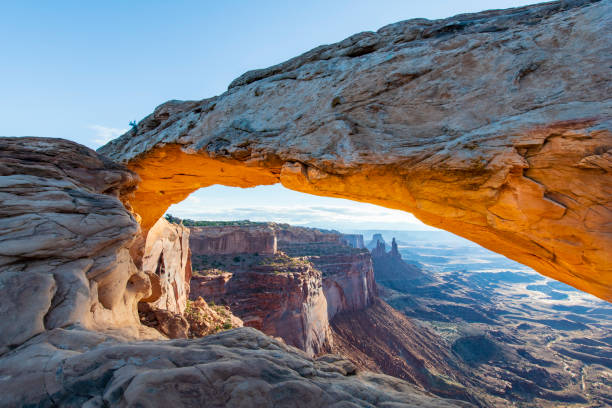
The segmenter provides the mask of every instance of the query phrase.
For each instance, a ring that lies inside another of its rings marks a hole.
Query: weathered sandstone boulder
[[[184,338],[188,338],[190,326],[189,321],[180,313],[174,313],[168,310],[158,308],[149,303],[141,302],[138,305],[138,310],[141,323],[149,327],[154,328],[169,338],[173,339]]]
[[[101,148],[100,152],[126,164],[144,180],[130,200],[146,231],[170,206],[198,188],[216,184],[245,187],[279,182],[289,188],[318,195],[341,197],[408,211],[426,223],[455,233],[529,266],[542,273],[608,300],[612,300],[611,209],[612,81],[609,70],[612,63],[612,2],[593,0],[568,0],[512,9],[460,15],[442,20],[413,19],[386,26],[377,31],[357,34],[335,44],[321,46],[281,64],[247,73],[234,81],[224,95],[198,101],[171,101],[162,105],[125,135]]]
[[[32,339],[20,348],[0,358],[0,407],[38,406],[43,407],[208,407],[212,408],[283,407],[464,407],[469,405],[460,402],[434,397],[403,381],[389,376],[357,371],[352,363],[337,356],[329,355],[317,360],[310,359],[302,352],[273,339],[252,328],[240,328],[198,339],[126,343],[103,334],[89,331],[54,329]]]
[[[161,217],[149,231],[147,235],[142,265],[143,271],[151,278],[152,288],[151,295],[142,299],[142,302],[151,303],[152,307],[169,311],[175,313],[183,313],[189,294],[189,284],[191,276],[190,230],[182,225],[172,224]]]
[[[47,330],[75,325],[94,330],[114,330],[131,337],[148,336],[159,337],[155,332],[141,326],[138,320],[137,302],[151,291],[148,277],[137,269],[131,259],[128,249],[138,231],[138,223],[120,201],[119,196],[126,196],[135,188],[137,176],[123,167],[78,144],[64,140],[39,138],[0,138],[0,310],[2,317],[0,324],[0,355]]]

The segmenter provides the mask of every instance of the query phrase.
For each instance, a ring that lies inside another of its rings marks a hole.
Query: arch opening
[[[197,152],[177,144],[165,144],[151,149],[129,161],[127,166],[141,177],[141,181],[136,191],[123,199],[140,218],[141,227],[146,233],[171,205],[182,201],[197,189],[217,184],[234,187],[252,187],[279,183],[288,189],[320,196],[343,198],[409,212],[425,224],[451,232],[532,268],[542,274],[609,301],[612,297],[612,267],[607,249],[611,239],[604,222],[607,216],[605,205],[591,202],[585,209],[562,205],[559,200],[571,201],[571,197],[553,199],[541,181],[562,172],[566,161],[573,167],[574,158],[565,158],[551,174],[542,168],[526,175],[511,169],[505,172],[505,179],[491,182],[499,176],[486,169],[432,170],[385,164],[341,168],[333,173],[294,159],[246,150],[238,160],[235,152],[231,154]],[[595,198],[605,193],[607,186],[605,178],[600,178],[587,188]],[[606,138],[607,134],[594,132],[591,144],[596,145]],[[585,152],[576,152],[576,157],[584,156]],[[593,227],[584,226],[590,220]]]

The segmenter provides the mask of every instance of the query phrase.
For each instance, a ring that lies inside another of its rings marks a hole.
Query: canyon
[[[229,306],[233,313],[242,319],[245,325],[259,329],[269,335],[283,338],[287,343],[314,355],[331,350],[329,321],[339,312],[345,310],[358,310],[366,307],[371,303],[376,291],[371,260],[367,250],[353,248],[344,244],[343,234],[272,223],[260,223],[255,225],[222,227],[218,226],[192,227],[192,235],[195,239],[191,247],[196,271],[191,281],[191,295],[193,299],[199,297]],[[228,234],[248,240],[249,245],[234,238],[215,253],[207,249],[202,251],[201,243],[214,241],[219,236]],[[268,232],[259,245],[253,239],[261,231]],[[248,246],[257,250],[268,249],[272,252],[248,252],[243,250]],[[267,244],[274,241],[273,249]]]
[[[199,101],[167,101],[123,135],[95,151],[60,138],[0,137],[0,312],[0,406],[234,406],[433,407],[487,405],[486,392],[495,402],[518,395],[548,401],[581,402],[580,388],[598,396],[607,378],[609,336],[597,332],[591,342],[575,335],[548,339],[545,327],[562,323],[568,331],[600,326],[595,322],[561,321],[539,302],[528,315],[529,301],[510,313],[503,309],[494,318],[539,339],[558,359],[550,378],[542,374],[548,361],[503,328],[451,337],[448,333],[483,311],[464,305],[471,284],[483,276],[457,277],[445,286],[415,263],[403,263],[397,243],[388,254],[381,244],[372,257],[357,236],[280,225],[249,228],[185,227],[161,218],[169,207],[199,188],[217,184],[241,187],[281,183],[288,188],[316,195],[345,198],[407,211],[426,223],[458,234],[546,275],[605,300],[612,301],[611,119],[612,2],[592,0],[572,0],[455,16],[444,20],[413,19],[389,25],[375,32],[362,32],[333,45],[324,45],[276,66],[249,72],[234,80],[224,94]],[[494,366],[506,351],[535,370],[521,373],[514,364]],[[593,361],[580,385],[570,376],[584,357]],[[559,289],[546,283],[531,287],[558,297]],[[377,264],[387,271],[378,285],[373,272]],[[492,314],[488,291],[480,300]],[[411,300],[415,290],[429,301]],[[205,303],[216,298],[228,308]],[[276,314],[264,315],[261,307],[273,309]],[[602,381],[589,381],[594,370]],[[382,346],[383,338],[398,340]],[[330,352],[348,353],[352,360]],[[475,378],[464,383],[466,372]]]
[[[192,247],[194,272],[190,295],[194,299],[201,297],[226,306],[248,326],[258,329],[314,356],[331,352],[343,355],[360,369],[393,375],[441,396],[478,404],[479,399],[463,385],[468,381],[458,362],[454,362],[450,348],[431,330],[419,326],[378,298],[374,272],[374,263],[384,282],[391,276],[409,286],[416,268],[403,262],[394,239],[392,249],[388,254],[382,242],[370,253],[363,245],[363,237],[358,234],[345,235],[338,232],[272,223],[245,223],[241,225],[220,225],[207,221],[211,225],[204,227],[192,227],[191,236],[199,235]],[[216,254],[207,249],[200,253],[201,244],[229,234],[251,240],[261,230],[272,232],[274,237],[265,236],[260,244],[249,242],[251,248],[263,248],[266,242],[277,242],[277,251],[266,255],[242,252],[247,244],[233,239],[229,245],[221,246]],[[171,216],[177,223],[181,220]]]
[[[216,257],[208,251],[204,259],[194,252],[194,264],[198,270],[192,281],[192,297],[202,296],[225,306],[245,320],[245,324],[306,351],[311,356],[334,352],[346,357],[359,369],[391,375],[405,380],[439,396],[467,402],[483,407],[511,407],[604,406],[612,400],[611,341],[609,330],[612,325],[612,308],[558,282],[547,281],[525,268],[476,246],[468,246],[457,238],[449,241],[445,236],[423,244],[416,232],[396,232],[409,246],[392,238],[389,252],[383,234],[376,232],[368,243],[370,250],[351,247],[350,242],[360,247],[364,237],[354,234],[348,240],[339,232],[270,223],[235,222],[232,226],[207,226],[214,237],[224,228],[234,233],[243,228],[242,236],[252,238],[251,229],[281,232],[290,242],[277,238],[277,253],[265,255],[241,253],[245,243],[235,242],[233,247],[224,247]],[[527,304],[524,299],[539,290],[553,301],[535,298]],[[201,235],[206,228],[196,227]]]
[[[422,276],[402,281],[395,279],[378,280],[380,269],[374,263],[380,297],[415,324],[431,330],[437,337],[437,344],[448,353],[447,358],[465,375],[463,383],[483,405],[498,407],[594,407],[607,406],[612,403],[612,337],[612,305],[560,282],[548,279],[521,265],[450,234],[439,231],[363,231],[364,234],[378,233],[386,239],[396,238],[399,253],[407,264],[421,272]]]

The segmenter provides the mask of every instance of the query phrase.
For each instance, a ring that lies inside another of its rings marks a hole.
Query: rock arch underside
[[[215,184],[243,187],[280,183],[293,190],[372,203],[410,212],[427,224],[458,234],[530,267],[543,274],[610,301],[612,297],[611,119],[612,14],[610,1],[577,1],[551,3],[510,10],[461,15],[445,20],[410,20],[386,26],[375,32],[359,33],[335,44],[322,46],[273,67],[248,72],[231,83],[226,94],[199,101],[170,101],[160,106],[129,132],[99,149],[100,153],[125,164],[142,178],[137,190],[126,199],[140,218],[145,231],[172,205],[199,188]]]
[[[167,208],[201,187],[217,184],[243,187],[279,183],[291,189],[322,196],[341,197],[411,212],[426,223],[455,233],[575,287],[612,302],[612,177],[612,1],[573,0],[457,16],[442,20],[411,19],[354,36],[335,44],[321,46],[277,66],[245,73],[224,94],[199,101],[170,101],[160,106],[130,131],[96,151],[63,139],[6,137],[0,139],[0,406],[195,406],[226,407],[279,406],[332,407],[419,406],[428,407],[473,406],[466,402],[438,398],[400,379],[359,370],[349,361],[335,354],[314,358],[252,328],[243,327],[196,339],[168,340],[161,332],[141,324],[138,305],[164,304],[168,313],[186,306],[166,294],[185,295],[190,277],[189,229],[175,224],[153,228]],[[186,273],[168,281],[166,269],[179,269]],[[164,260],[169,252],[182,254],[167,264]]]

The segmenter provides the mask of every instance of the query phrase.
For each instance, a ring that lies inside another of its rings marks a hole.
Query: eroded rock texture
[[[336,356],[312,360],[300,351],[274,340],[251,328],[236,329],[198,340],[138,342],[135,338],[158,339],[163,337],[158,331],[141,325],[138,320],[137,303],[152,293],[149,277],[134,264],[130,252],[141,236],[135,219],[118,197],[127,196],[136,183],[135,174],[76,143],[55,139],[28,138],[0,138],[0,320],[0,407],[95,407],[112,406],[181,407],[204,406],[211,407],[430,406],[462,406],[458,403],[430,396],[399,379],[357,371],[351,363]],[[171,311],[155,318],[168,334],[184,337],[186,326],[168,318]],[[163,250],[175,247],[169,237],[161,234]]]
[[[372,259],[367,249],[358,249],[350,247],[341,241],[341,236],[334,234],[327,234],[322,238],[322,242],[279,242],[279,248],[291,256],[298,257],[306,257],[322,273],[322,280],[323,292],[327,301],[327,313],[330,320],[338,313],[344,311],[355,311],[363,309],[371,305],[376,294],[376,287]]]
[[[0,310],[2,317],[0,324],[0,354],[23,343],[43,331],[76,325],[95,330],[118,330],[124,335],[135,337],[144,336],[159,337],[139,324],[136,306],[138,301],[150,292],[149,279],[134,266],[128,248],[138,231],[138,223],[118,198],[134,189],[138,178],[135,174],[82,146],[65,140],[38,138],[0,138]]]
[[[125,343],[99,333],[74,330],[55,329],[37,337],[21,348],[0,359],[0,406],[133,407],[337,407],[465,407],[469,404],[434,397],[401,380],[380,374],[356,372],[354,365],[338,356],[329,355],[317,360],[309,359],[300,351],[270,338],[251,328],[241,328],[194,340],[178,340],[158,342]]]
[[[197,272],[191,281],[191,299],[199,297],[229,306],[234,313],[244,320],[244,324],[258,329],[269,335],[282,338],[289,344],[299,348],[314,356],[331,349],[331,334],[328,321],[338,312],[362,310],[372,304],[376,291],[372,260],[367,249],[354,248],[345,243],[345,236],[337,232],[272,223],[258,225],[193,227],[191,231],[199,236],[198,241],[191,241],[194,263]],[[250,250],[266,248],[266,242],[273,242],[276,254],[254,253],[244,253],[245,248]],[[232,237],[232,246],[216,244],[225,241],[228,235]],[[228,253],[228,248],[234,248],[240,252]],[[254,231],[265,231],[267,234],[255,234]],[[202,253],[203,243],[210,242],[215,245],[205,245]],[[221,242],[216,237],[224,237]],[[262,242],[255,242],[258,237]]]
[[[329,328],[327,302],[322,285],[321,272],[307,262],[299,262],[284,255],[257,260],[247,265],[232,268],[232,273],[212,273],[193,276],[191,283],[191,296],[193,300],[199,296],[220,304],[229,305],[233,313],[242,319],[245,326],[256,328],[271,336],[283,338],[288,344],[299,348],[310,355],[318,354],[329,350],[330,333]]]
[[[341,197],[408,211],[430,225],[446,229],[529,266],[542,273],[608,300],[612,300],[611,226],[611,126],[612,2],[591,0],[570,0],[507,10],[461,15],[438,21],[418,19],[391,24],[375,32],[359,33],[339,43],[322,46],[281,64],[265,69],[248,72],[233,82],[225,94],[200,101],[171,101],[162,105],[129,132],[99,150],[126,164],[144,179],[131,201],[146,230],[172,205],[196,189],[213,184],[245,187],[280,182],[288,188],[319,195]]]
[[[183,313],[189,296],[189,284],[191,277],[190,229],[180,225],[172,224],[161,217],[147,235],[143,260],[143,271],[149,276],[152,286],[152,294],[142,300],[143,302],[150,303],[153,307],[177,313]]]

